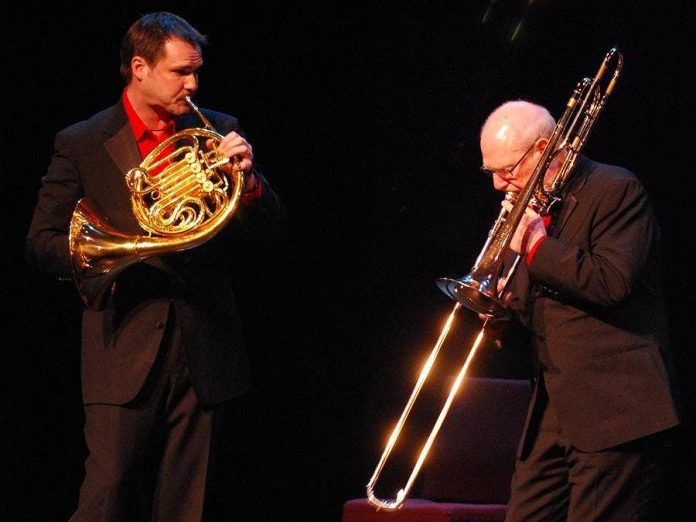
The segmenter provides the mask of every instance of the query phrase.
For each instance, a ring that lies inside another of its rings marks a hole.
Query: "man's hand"
[[[218,146],[218,150],[227,157],[230,158],[230,163],[245,172],[249,171],[252,167],[253,163],[253,153],[251,145],[240,135],[233,131],[223,137]]]
[[[514,234],[509,247],[516,253],[524,255],[528,253],[533,246],[542,238],[547,236],[546,229],[542,218],[533,210],[527,207]],[[504,200],[501,205],[509,212],[512,208],[511,202]]]
[[[221,167],[231,174],[233,170],[239,169],[246,173],[245,180],[244,192],[250,192],[254,190],[258,181],[252,170],[253,162],[253,153],[252,146],[240,135],[233,131],[224,136],[217,148],[222,154],[230,159],[230,162]],[[209,148],[213,146],[213,140],[208,140],[207,145]]]

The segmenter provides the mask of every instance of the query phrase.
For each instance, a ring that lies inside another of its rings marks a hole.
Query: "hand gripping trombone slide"
[[[483,340],[490,320],[504,317],[507,312],[502,298],[522,256],[517,254],[503,278],[504,262],[513,236],[528,205],[541,215],[548,215],[552,207],[562,199],[562,191],[570,177],[588,136],[614,87],[623,66],[623,55],[614,47],[607,52],[594,78],[585,78],[578,83],[550,137],[548,144],[527,183],[518,196],[508,193],[505,197],[513,204],[509,212],[503,209],[489,232],[488,237],[471,271],[459,279],[439,278],[437,284],[442,291],[456,302],[441,331],[436,343],[423,367],[410,397],[388,440],[384,450],[366,489],[368,501],[378,509],[393,511],[402,507],[411,490],[460,387],[470,364]],[[375,493],[376,485],[421,390],[453,325],[456,313],[464,306],[486,317],[454,382],[433,427],[422,448],[405,486],[399,490],[393,500],[378,498]],[[564,152],[558,172],[547,189],[544,185],[544,178],[552,161]],[[602,91],[602,80],[613,62],[613,72]]]

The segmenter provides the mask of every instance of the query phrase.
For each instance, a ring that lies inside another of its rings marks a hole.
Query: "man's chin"
[[[179,116],[190,112],[191,108],[185,100],[180,100],[182,101],[177,102],[170,107],[170,112],[171,114]]]

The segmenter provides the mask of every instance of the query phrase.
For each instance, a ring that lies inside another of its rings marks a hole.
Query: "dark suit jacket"
[[[668,369],[671,365],[667,335],[668,326],[661,287],[658,224],[643,186],[635,176],[625,169],[581,158],[569,183],[560,209],[552,218],[548,238],[541,243],[528,267],[523,262],[513,281],[512,291],[519,297],[524,320],[533,331],[533,341],[550,402],[567,437],[580,450],[597,451],[675,426],[679,420]]]
[[[241,202],[233,220],[211,240],[191,250],[152,258],[128,268],[116,278],[114,294],[103,311],[84,310],[82,325],[82,387],[84,403],[123,404],[133,399],[141,388],[157,356],[164,332],[174,324],[181,329],[184,348],[195,391],[202,402],[208,404],[218,403],[243,393],[249,387],[249,373],[241,326],[232,288],[237,258],[242,254],[238,241],[244,234],[265,234],[274,228],[283,215],[282,205],[264,178],[259,174],[263,187],[262,197],[249,202]],[[39,268],[60,278],[72,278],[67,235],[72,214],[78,200],[85,196],[96,202],[113,228],[130,235],[145,235],[131,211],[130,196],[124,180],[125,173],[143,161],[120,102],[88,119],[57,133],[53,157],[39,193],[39,198],[27,237],[27,254]],[[220,135],[239,129],[236,118],[211,111],[203,111]],[[176,128],[203,127],[194,114],[177,118]]]

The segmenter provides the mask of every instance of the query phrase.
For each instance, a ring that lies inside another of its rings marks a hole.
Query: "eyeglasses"
[[[482,172],[489,177],[492,177],[495,173],[506,179],[510,179],[514,176],[513,172],[519,165],[529,153],[533,148],[536,143],[535,141],[525,152],[522,156],[513,166],[508,168],[490,169],[486,168],[483,166],[480,167],[481,172]]]

